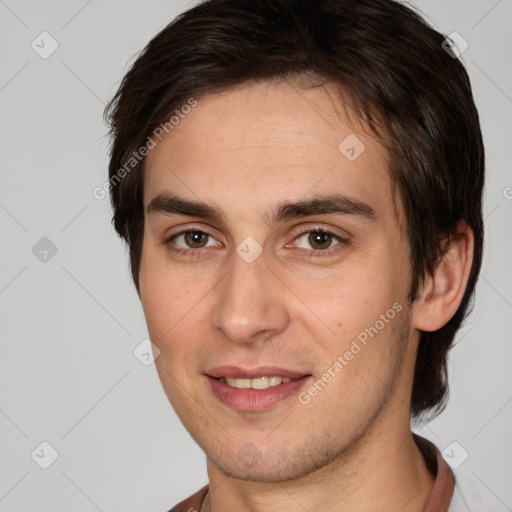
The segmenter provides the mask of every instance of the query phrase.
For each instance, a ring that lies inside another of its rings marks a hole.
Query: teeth
[[[269,385],[272,386],[278,385],[281,384],[282,380],[282,378],[278,377],[270,377],[269,380]]]
[[[269,378],[264,376],[265,377],[261,377],[257,378],[251,380],[251,387],[254,389],[266,389],[270,386],[269,382]]]
[[[282,382],[286,383],[291,381],[291,378],[283,378],[276,376],[263,376],[256,378],[252,379],[240,378],[231,378],[227,377],[222,379],[229,385],[236,388],[243,389],[264,389],[281,384]]]

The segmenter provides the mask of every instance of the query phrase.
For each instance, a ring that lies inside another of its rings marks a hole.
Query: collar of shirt
[[[453,473],[437,448],[433,443],[413,432],[413,437],[425,460],[428,469],[435,477],[435,483],[428,501],[421,512],[448,512],[450,503],[453,493],[455,481]],[[199,512],[208,491],[208,486],[206,485],[196,493],[172,508],[169,512]]]
[[[428,501],[421,512],[448,512],[450,503],[454,490],[455,478],[451,469],[442,456],[440,452],[434,444],[426,439],[418,435],[413,433],[413,437],[425,460],[428,469],[435,477],[435,483]]]

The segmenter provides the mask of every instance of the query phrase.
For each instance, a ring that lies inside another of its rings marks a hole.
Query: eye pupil
[[[308,241],[311,245],[313,247],[317,249],[324,249],[329,247],[332,241],[332,237],[329,233],[316,231],[318,232],[312,232],[309,234]]]
[[[208,234],[204,233],[200,231],[190,231],[185,234],[184,238],[186,243],[191,247],[195,248],[202,247],[207,243]]]

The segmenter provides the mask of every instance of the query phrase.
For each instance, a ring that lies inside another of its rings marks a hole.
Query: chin
[[[265,454],[260,452],[252,443],[248,443],[237,453],[224,454],[217,456],[208,455],[209,460],[226,475],[232,478],[246,481],[262,483],[281,483],[293,481],[309,475],[333,462],[339,454],[334,450],[327,450],[323,453],[318,451],[318,445],[308,447],[303,445],[299,448],[285,450],[278,453]]]

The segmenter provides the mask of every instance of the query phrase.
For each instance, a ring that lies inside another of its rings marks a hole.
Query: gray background
[[[205,458],[178,421],[161,388],[154,366],[144,366],[132,352],[148,335],[139,302],[129,276],[127,253],[111,227],[109,199],[95,200],[91,191],[107,179],[107,140],[101,112],[136,53],[177,14],[191,4],[183,1],[38,1],[0,0],[0,59],[1,156],[0,223],[3,244],[0,253],[0,511],[164,511],[206,483]],[[512,360],[512,275],[510,271],[512,200],[511,150],[512,84],[512,0],[444,1],[421,0],[416,3],[438,30],[447,33],[458,31],[470,45],[462,56],[472,80],[486,144],[488,173],[485,204],[486,252],[474,313],[459,334],[449,362],[452,399],[441,417],[416,429],[457,458],[470,454],[460,467],[483,485],[489,510],[512,510],[511,463],[512,390],[510,365]],[[58,42],[58,49],[45,60],[30,46],[33,40],[47,51],[52,41],[38,36],[45,30]],[[41,442],[48,442],[59,456],[46,470],[39,466],[51,462],[52,450]],[[49,238],[58,251],[53,254],[43,237]]]

